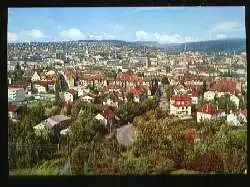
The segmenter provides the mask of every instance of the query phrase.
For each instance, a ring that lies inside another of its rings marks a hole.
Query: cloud
[[[79,29],[75,28],[69,28],[71,29],[61,31],[59,34],[60,38],[64,40],[77,40],[86,39],[86,38],[85,34],[80,31]]]
[[[11,42],[17,41],[17,34],[15,33],[8,32],[7,37],[8,41]]]
[[[102,34],[96,33],[88,34],[81,31],[80,29],[76,28],[69,28],[71,29],[61,31],[59,34],[59,38],[63,40],[87,40],[85,39],[98,40],[113,39],[116,37],[112,35],[107,33],[100,33]]]
[[[57,29],[62,29],[63,27],[61,25],[57,25],[56,28]]]
[[[115,25],[114,29],[115,31],[119,31],[124,29],[124,26],[120,25]]]
[[[219,34],[215,37],[218,39],[223,39],[227,37],[225,34]]]
[[[89,37],[89,39],[98,40],[102,40],[103,39],[103,35],[90,34]]]
[[[8,40],[9,42],[18,41],[22,42],[23,41],[41,41],[47,38],[50,38],[50,36],[48,36],[40,30],[38,29],[33,29],[31,30],[24,30],[20,32],[16,33],[8,32]]]
[[[243,31],[244,29],[244,25],[236,22],[230,21],[224,21],[226,22],[221,22],[216,24],[214,28],[213,26],[212,30],[211,28],[209,32],[214,33],[225,33],[237,31]]]
[[[140,30],[138,31],[136,31],[136,37],[137,41],[156,41],[163,44],[164,43],[180,43],[187,42],[196,41],[196,39],[191,37],[183,37],[177,34],[170,35],[164,34],[160,34],[156,32],[157,33],[148,33],[144,31]]]
[[[104,39],[110,40],[108,39],[115,39],[115,36],[107,33],[103,33],[103,35]]]
[[[103,33],[101,34],[91,34],[89,35],[89,39],[98,40],[106,40],[113,39],[116,37],[107,33]]]
[[[23,34],[26,34],[33,39],[41,39],[47,37],[43,32],[37,29],[31,29],[33,30],[23,31],[22,30]]]

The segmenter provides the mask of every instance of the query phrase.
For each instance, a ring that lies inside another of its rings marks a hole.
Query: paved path
[[[169,111],[169,101],[167,99],[166,93],[164,89],[163,85],[161,85],[160,88],[162,94],[160,100],[159,107],[164,111]]]
[[[119,143],[125,145],[131,145],[133,143],[132,132],[132,124],[128,125],[126,125],[118,129],[117,128],[117,132],[116,136]]]

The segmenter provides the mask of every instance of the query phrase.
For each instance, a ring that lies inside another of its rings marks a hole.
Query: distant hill
[[[154,49],[160,48],[164,49],[167,51],[173,51],[177,52],[184,51],[186,44],[186,51],[210,52],[233,52],[231,51],[240,52],[245,52],[246,50],[246,40],[244,39],[225,39],[221,40],[207,41],[193,42],[185,43],[165,44],[161,44],[155,41],[141,41],[131,42],[119,40],[88,40],[70,41],[66,41],[62,43],[69,43],[86,42],[90,43],[95,42],[109,44],[119,47],[127,46],[130,47],[139,47],[156,48]],[[31,42],[31,44],[34,43],[39,44],[50,43],[54,43],[52,42]],[[17,43],[10,43],[7,45],[15,45],[19,43]]]
[[[172,51],[184,51],[186,44],[186,51],[191,51],[210,52],[214,52],[225,51],[229,52],[234,51],[246,51],[246,40],[244,39],[224,39],[222,40],[205,41],[195,42],[184,43],[164,44],[160,44],[157,42],[137,42],[138,44],[147,46],[151,47],[155,47],[164,48],[167,50]]]
[[[137,41],[136,43],[140,45],[144,45],[150,47],[161,47],[161,43],[160,45],[157,41]]]

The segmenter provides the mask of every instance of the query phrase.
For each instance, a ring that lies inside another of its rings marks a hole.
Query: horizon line
[[[140,41],[141,40],[133,41],[117,39],[105,39],[101,40],[93,39],[86,39],[72,40],[68,40],[50,41],[15,41],[7,42],[7,44],[20,43],[54,43],[71,42],[88,41],[95,41],[99,42],[106,41],[118,41],[130,43],[147,42],[154,42],[160,45],[171,44],[180,44],[191,43],[202,42],[215,41],[232,40],[238,40],[236,39],[246,40],[246,37],[234,37],[230,38],[214,39],[213,39],[194,41],[180,42],[164,43],[160,43],[157,41],[153,41],[148,40]]]

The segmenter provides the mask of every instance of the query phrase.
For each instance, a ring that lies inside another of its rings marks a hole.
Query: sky
[[[98,7],[93,8],[89,7],[82,7],[72,8],[8,8],[8,42],[23,41],[56,41],[75,40],[94,39],[98,40],[109,39],[114,39],[128,41],[156,41],[160,43],[178,43],[221,39],[228,38],[245,38],[245,11],[244,7],[139,7]]]

